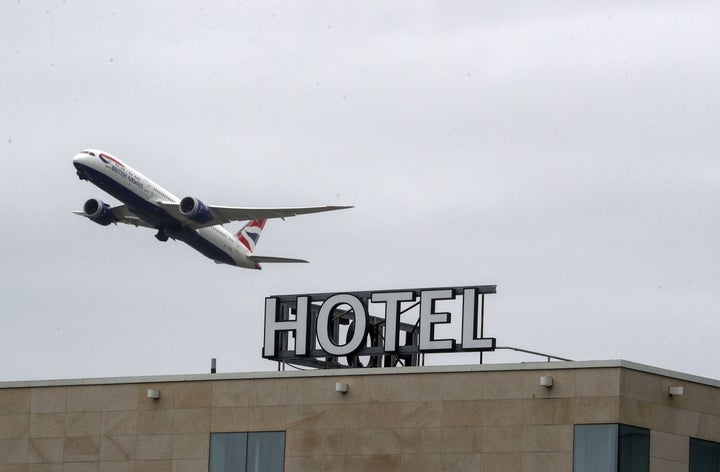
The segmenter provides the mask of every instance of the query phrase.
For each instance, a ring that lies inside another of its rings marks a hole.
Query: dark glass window
[[[574,431],[573,472],[649,472],[649,461],[650,439],[649,430],[632,426],[617,424],[597,424],[593,425],[576,425]]]
[[[690,443],[689,472],[720,472],[720,443],[692,438],[690,438]]]
[[[619,427],[619,434],[618,441],[619,445],[618,462],[618,472],[640,472],[649,471],[650,434],[648,429],[621,424]]]
[[[284,454],[285,432],[250,432],[248,433],[212,433],[210,439],[210,453],[209,472],[282,472],[284,468]]]

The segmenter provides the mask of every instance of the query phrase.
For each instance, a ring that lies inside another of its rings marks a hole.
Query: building
[[[348,369],[0,383],[0,472],[196,472],[240,470],[329,471],[346,470],[397,471],[526,471],[649,470],[657,472],[720,471],[720,382],[624,361],[596,361],[421,367]]]

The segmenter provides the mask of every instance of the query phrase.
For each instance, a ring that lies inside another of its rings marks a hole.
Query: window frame
[[[575,424],[573,430],[573,472],[649,472],[650,450],[650,429],[621,423],[596,423],[592,424]],[[590,449],[590,444],[602,444],[605,450]],[[587,434],[578,434],[580,429],[585,429]],[[639,435],[641,441],[636,441]],[[585,451],[581,448],[589,448]],[[593,434],[592,429],[596,430]]]
[[[720,471],[720,442],[717,442],[699,438],[689,437],[688,468],[689,472],[716,472]],[[707,448],[713,451],[716,457],[714,458],[715,464],[713,468],[707,469],[704,464],[698,463],[699,459],[707,460],[707,458],[702,458],[697,456],[697,452],[698,448]]]
[[[210,432],[208,467],[208,472],[243,472],[260,471],[283,472],[285,465],[286,431],[252,431],[248,432]],[[250,467],[252,461],[255,465]],[[229,464],[224,463],[229,459]],[[255,446],[251,451],[251,445]],[[271,457],[268,460],[268,453]],[[215,464],[214,461],[221,461]]]

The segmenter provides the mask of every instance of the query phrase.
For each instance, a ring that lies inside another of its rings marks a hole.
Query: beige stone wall
[[[290,406],[289,414],[296,420],[288,426],[287,470],[337,470],[337,464],[356,470],[461,470],[570,471],[572,467],[572,446],[573,422],[617,422],[619,411],[619,371],[610,369],[596,372],[585,382],[585,373],[579,371],[462,373],[422,375],[398,375],[392,380],[385,376],[351,377],[340,380],[351,385],[346,397],[335,393],[328,379],[315,379],[306,386],[324,395],[310,403]],[[539,376],[547,374],[554,376],[555,386],[550,390],[539,385]],[[578,389],[577,382],[579,375],[583,381]],[[593,388],[590,384],[598,384],[603,388]]]
[[[661,472],[688,471],[689,442],[688,437],[700,438],[720,443],[720,388],[631,370],[623,369],[621,373],[621,422],[651,429],[651,470]],[[669,396],[668,391],[670,386],[684,386],[684,396]]]
[[[651,429],[652,471],[687,471],[688,436],[720,441],[720,388],[619,368],[380,374],[333,376],[299,376],[230,380],[209,380],[52,387],[0,388],[0,471],[92,472],[207,472],[210,432],[286,430],[286,471],[403,470],[572,471],[573,424],[587,423],[627,423]],[[669,384],[685,385],[685,396],[670,398],[666,392]],[[555,378],[551,390],[538,385],[541,374]],[[162,397],[157,401],[146,398],[147,388],[159,389]],[[336,381],[349,384],[347,395],[335,391]]]

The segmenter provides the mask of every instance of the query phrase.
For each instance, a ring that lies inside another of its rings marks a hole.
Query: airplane
[[[164,242],[170,239],[182,241],[217,263],[252,269],[261,269],[261,263],[304,263],[308,261],[300,259],[254,255],[254,250],[267,219],[272,218],[284,218],[298,215],[352,208],[351,206],[332,206],[285,208],[248,208],[206,205],[197,198],[189,196],[180,199],[128,165],[106,152],[94,149],[86,149],[74,156],[73,163],[79,178],[90,182],[121,201],[122,205],[112,206],[94,197],[86,201],[82,211],[72,211],[104,226],[120,223],[157,229],[156,239]],[[221,225],[234,221],[250,221],[234,235]]]

